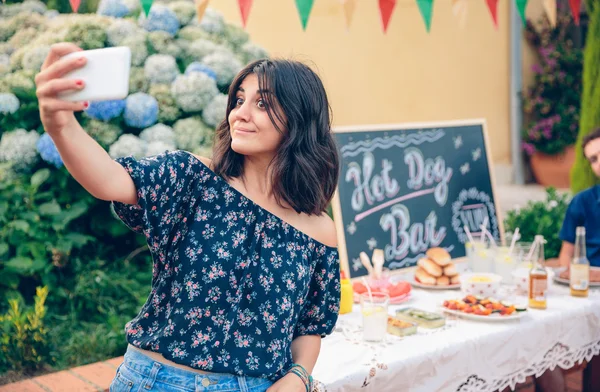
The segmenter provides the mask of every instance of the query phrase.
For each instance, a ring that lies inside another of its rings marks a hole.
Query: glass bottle
[[[540,235],[535,236],[534,246],[536,246],[536,256],[532,263],[532,267],[529,274],[529,307],[535,309],[546,309],[547,305],[548,274],[545,268],[544,249],[544,237]]]
[[[576,228],[576,239],[574,256],[571,262],[570,269],[570,292],[572,296],[581,297],[587,297],[589,289],[589,270],[590,264],[586,254],[586,234],[585,227],[580,226]]]

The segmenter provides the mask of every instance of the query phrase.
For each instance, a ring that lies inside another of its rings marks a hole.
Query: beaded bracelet
[[[306,388],[306,392],[311,392],[312,390],[313,379],[312,377],[306,370],[302,365],[296,364],[292,364],[292,365],[288,371],[288,373],[290,373],[294,374],[300,378],[303,382],[304,383]]]

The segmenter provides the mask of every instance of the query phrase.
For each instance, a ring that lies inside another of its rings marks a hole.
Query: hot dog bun
[[[438,277],[442,276],[443,272],[442,268],[431,260],[427,258],[422,258],[418,260],[417,265],[424,269],[428,274],[434,277]]]
[[[457,275],[458,273],[454,264],[452,262],[442,269],[445,276],[452,277]]]
[[[448,286],[450,283],[450,278],[447,276],[441,276],[436,279],[436,284],[439,286]]]
[[[420,283],[428,285],[435,285],[436,283],[436,278],[427,273],[423,268],[419,267],[418,267],[415,272],[415,277]]]
[[[426,252],[426,256],[434,262],[439,266],[444,267],[451,263],[451,257],[449,253],[445,249],[438,247],[434,248],[431,248]]]
[[[460,276],[458,275],[456,275],[450,278],[450,284],[454,285],[456,284],[460,284]]]

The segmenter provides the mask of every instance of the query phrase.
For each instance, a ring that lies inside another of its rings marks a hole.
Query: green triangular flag
[[[305,30],[309,17],[311,11],[313,6],[314,0],[296,0],[296,5],[301,19],[303,30]]]
[[[147,17],[150,11],[153,1],[154,0],[140,0],[141,2],[142,7],[146,16]]]
[[[528,1],[529,0],[516,0],[516,3],[518,11],[524,25],[526,25],[526,14],[525,14]]]
[[[430,31],[432,15],[433,7],[433,1],[435,0],[416,0],[421,14],[424,20],[427,32],[429,32]]]

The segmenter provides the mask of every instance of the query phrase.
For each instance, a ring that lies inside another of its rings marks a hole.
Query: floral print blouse
[[[140,313],[125,326],[127,341],[134,346],[159,353],[171,361],[201,370],[277,380],[284,374],[292,363],[291,341],[301,335],[326,335],[332,332],[338,316],[340,293],[340,275],[337,250],[321,243],[301,232],[247,198],[191,154],[183,151],[175,151],[139,160],[129,157],[116,159],[130,174],[137,188],[138,202],[135,206],[113,201],[115,212],[131,230],[145,235],[153,258],[153,275],[151,292]]]

